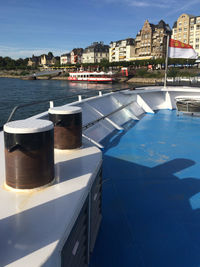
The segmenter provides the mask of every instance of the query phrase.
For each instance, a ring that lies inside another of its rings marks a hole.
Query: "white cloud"
[[[176,1],[174,0],[169,0],[167,3],[165,0],[153,1],[146,0],[146,1],[128,0],[102,0],[107,4],[120,3],[124,2],[122,3],[129,6],[138,7],[142,7],[140,8],[147,7],[152,7],[165,8],[169,8],[170,4],[174,3]],[[90,0],[96,3],[99,1],[97,0]]]
[[[150,4],[146,2],[143,2],[134,1],[130,2],[131,7],[132,6],[141,7],[146,7],[150,6]]]
[[[42,54],[48,53],[49,51],[53,52],[54,56],[60,56],[61,54],[69,52],[70,51],[65,50],[65,51],[60,49],[42,48],[35,49],[33,48],[27,49],[22,47],[22,48],[11,47],[7,46],[1,46],[0,44],[0,56],[5,57],[7,56],[12,58],[15,59],[21,58],[32,57],[33,53],[36,56],[38,56]]]
[[[179,14],[179,16],[181,12],[188,13],[190,13],[190,11],[189,11],[191,7],[195,5],[200,4],[200,0],[192,0],[188,1],[180,5],[178,1],[178,5],[174,6],[174,7],[170,12],[165,15],[168,16],[175,14]]]
[[[176,1],[174,0],[169,0],[166,4],[166,1],[164,0],[151,1],[149,0],[144,1],[130,0],[102,0],[101,3],[110,4],[121,4],[129,6],[140,7],[148,7],[152,6],[153,7],[157,7],[164,8],[169,7],[169,1],[172,2]],[[98,0],[90,0],[94,3],[96,4],[100,1]]]
[[[101,3],[110,4],[118,4],[120,3],[124,5],[135,7],[139,7],[143,8],[148,7],[155,7],[164,9],[165,8],[171,9],[172,13],[176,13],[175,12],[179,13],[182,11],[187,12],[187,9],[197,4],[200,4],[200,0],[189,0],[191,1],[185,0],[178,0],[180,1],[174,0],[167,0],[169,1],[163,0],[152,0],[154,1],[146,0],[141,0],[143,1],[137,0],[102,0]],[[89,0],[92,1],[93,3],[97,3],[100,1],[98,0]]]
[[[169,7],[169,4],[164,3],[160,2],[159,3],[155,2],[151,1],[153,2],[141,1],[134,1],[128,0],[130,6],[141,7],[150,7],[150,6],[152,7],[165,8]]]

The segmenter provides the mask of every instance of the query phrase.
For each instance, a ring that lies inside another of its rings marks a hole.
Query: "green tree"
[[[54,57],[52,52],[48,52],[48,57],[53,58]]]

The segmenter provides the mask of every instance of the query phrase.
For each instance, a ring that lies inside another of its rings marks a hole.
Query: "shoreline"
[[[145,84],[143,85],[147,84],[150,84],[155,85],[162,82],[162,78],[144,78],[140,77],[142,78],[136,77],[132,77],[134,78],[130,78],[127,82],[127,83],[140,84]]]
[[[162,82],[162,78],[139,78],[133,77],[128,80],[124,81],[119,81],[116,83],[122,83],[137,84],[150,84],[154,85],[158,83]],[[53,77],[50,79],[46,76],[42,76],[44,77],[37,77],[37,80],[52,80],[68,81],[68,77],[63,77],[57,76],[59,77]],[[26,76],[7,75],[6,75],[0,75],[0,78],[10,78],[15,79],[28,80]]]
[[[0,75],[0,78],[8,78],[19,79],[24,76],[10,75]]]
[[[10,75],[9,75],[0,75],[0,78],[10,78],[17,79],[28,80],[27,76]],[[52,77],[51,79],[47,79],[50,77],[44,76],[42,77],[37,77],[37,80],[67,80],[68,77]]]

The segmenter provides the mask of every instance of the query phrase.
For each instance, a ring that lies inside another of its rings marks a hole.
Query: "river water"
[[[36,80],[32,81],[26,80],[4,78],[0,78],[0,126],[2,126],[7,120],[13,108],[18,105],[38,101],[45,100],[49,100],[57,98],[61,98],[61,100],[55,101],[55,106],[70,102],[77,100],[77,96],[66,100],[67,97],[75,94],[90,95],[97,95],[99,90],[103,92],[109,91],[115,89],[120,89],[129,87],[125,84],[98,84],[78,83],[74,83],[66,81],[52,80]],[[47,110],[49,106],[48,102],[41,104],[20,109],[16,113],[13,119],[23,119],[32,115],[34,115]]]

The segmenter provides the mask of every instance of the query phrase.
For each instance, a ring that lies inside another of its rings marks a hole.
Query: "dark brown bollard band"
[[[54,147],[58,149],[73,149],[81,147],[82,143],[82,110],[80,107],[70,106],[63,106],[59,107],[49,108],[49,117],[50,121],[52,121],[54,125]]]
[[[54,133],[53,126],[52,122],[45,120],[41,120],[32,119],[28,120],[22,120],[10,122],[4,125],[5,156],[6,183],[7,185],[16,189],[32,189],[38,187],[43,186],[51,182],[54,178]]]

